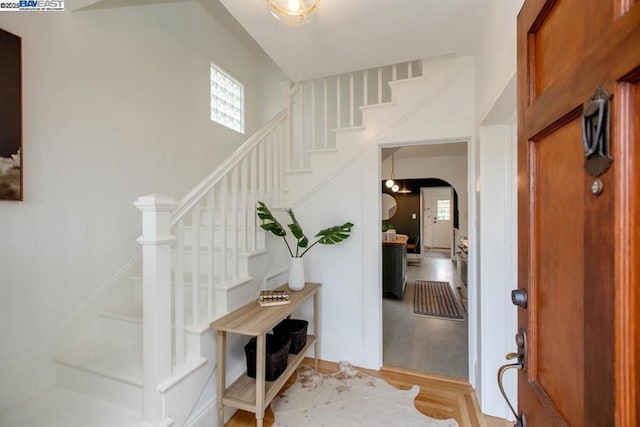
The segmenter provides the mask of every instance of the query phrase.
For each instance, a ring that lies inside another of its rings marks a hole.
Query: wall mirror
[[[382,193],[382,220],[389,220],[394,216],[397,211],[397,203],[394,197],[386,193]]]

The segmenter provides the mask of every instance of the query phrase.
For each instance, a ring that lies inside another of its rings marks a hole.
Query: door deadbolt
[[[522,288],[514,290],[511,293],[511,299],[513,304],[517,306],[521,307],[525,309],[527,308],[528,300],[528,296],[526,290]]]

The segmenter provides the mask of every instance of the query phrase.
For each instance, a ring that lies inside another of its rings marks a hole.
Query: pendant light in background
[[[391,178],[386,181],[385,183],[386,187],[392,189],[392,191],[397,192],[400,188],[395,184],[394,179],[394,154],[392,154],[392,165]],[[394,190],[394,186],[398,188]]]
[[[404,181],[403,179],[403,188],[398,191],[398,193],[405,194],[407,194],[411,193],[411,190],[407,188],[405,179]]]
[[[267,5],[271,14],[276,18],[282,22],[289,25],[300,25],[310,21],[314,17],[318,10],[319,0],[267,0]]]

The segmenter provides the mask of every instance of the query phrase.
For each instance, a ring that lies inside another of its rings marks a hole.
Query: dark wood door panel
[[[582,269],[584,264],[583,217],[584,209],[581,132],[581,123],[578,117],[543,138],[531,144],[533,167],[532,183],[537,187],[532,191],[535,195],[533,220],[535,236],[531,250],[534,255],[532,288],[529,293],[535,298],[530,315],[532,320],[529,330],[531,337],[530,350],[532,370],[530,380],[537,382],[565,420],[577,420],[581,426],[583,422],[584,401],[581,397],[584,384],[584,362],[582,352],[574,350],[584,345],[583,327],[584,321],[584,280]]]
[[[530,138],[550,126],[563,111],[568,111],[587,101],[597,86],[609,84],[622,79],[637,67],[637,63],[640,56],[640,28],[637,24],[640,20],[640,8],[636,4],[622,17],[611,20],[613,29],[592,38],[590,47],[583,56],[574,59],[573,63],[563,72],[558,75],[544,90],[536,92],[527,84],[528,89],[518,96],[528,97],[529,108],[521,113],[526,115],[527,135]],[[519,69],[526,69],[533,80],[537,74],[535,55],[530,53],[525,57],[519,58]],[[521,34],[518,41],[519,50],[530,51],[534,45],[530,41],[531,33],[526,33],[526,36]],[[528,16],[532,23],[520,23],[519,33],[531,26],[536,18],[530,10],[527,15],[524,8],[520,16]]]
[[[526,329],[529,337],[524,371],[519,374],[519,410],[524,412],[528,426],[639,426],[640,374],[638,367],[640,308],[640,185],[640,0],[526,0],[518,19],[518,132],[519,285],[529,293],[529,307],[519,310],[519,326]],[[585,156],[582,141],[582,112],[598,87],[603,87],[613,95],[610,112],[613,164],[600,176],[591,176],[584,168]],[[592,186],[597,180],[602,189],[593,193]]]

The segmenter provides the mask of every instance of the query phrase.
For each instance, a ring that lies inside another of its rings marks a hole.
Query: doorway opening
[[[382,231],[395,230],[391,235],[383,233],[383,364],[435,374],[469,379],[468,318],[466,307],[466,278],[462,276],[461,260],[457,253],[464,244],[467,249],[468,220],[467,169],[467,142],[457,142],[387,148],[382,149],[381,161],[383,202]],[[391,155],[395,163],[394,177],[398,184],[396,192],[385,184],[391,176]],[[394,234],[398,236],[395,241],[384,240]]]

